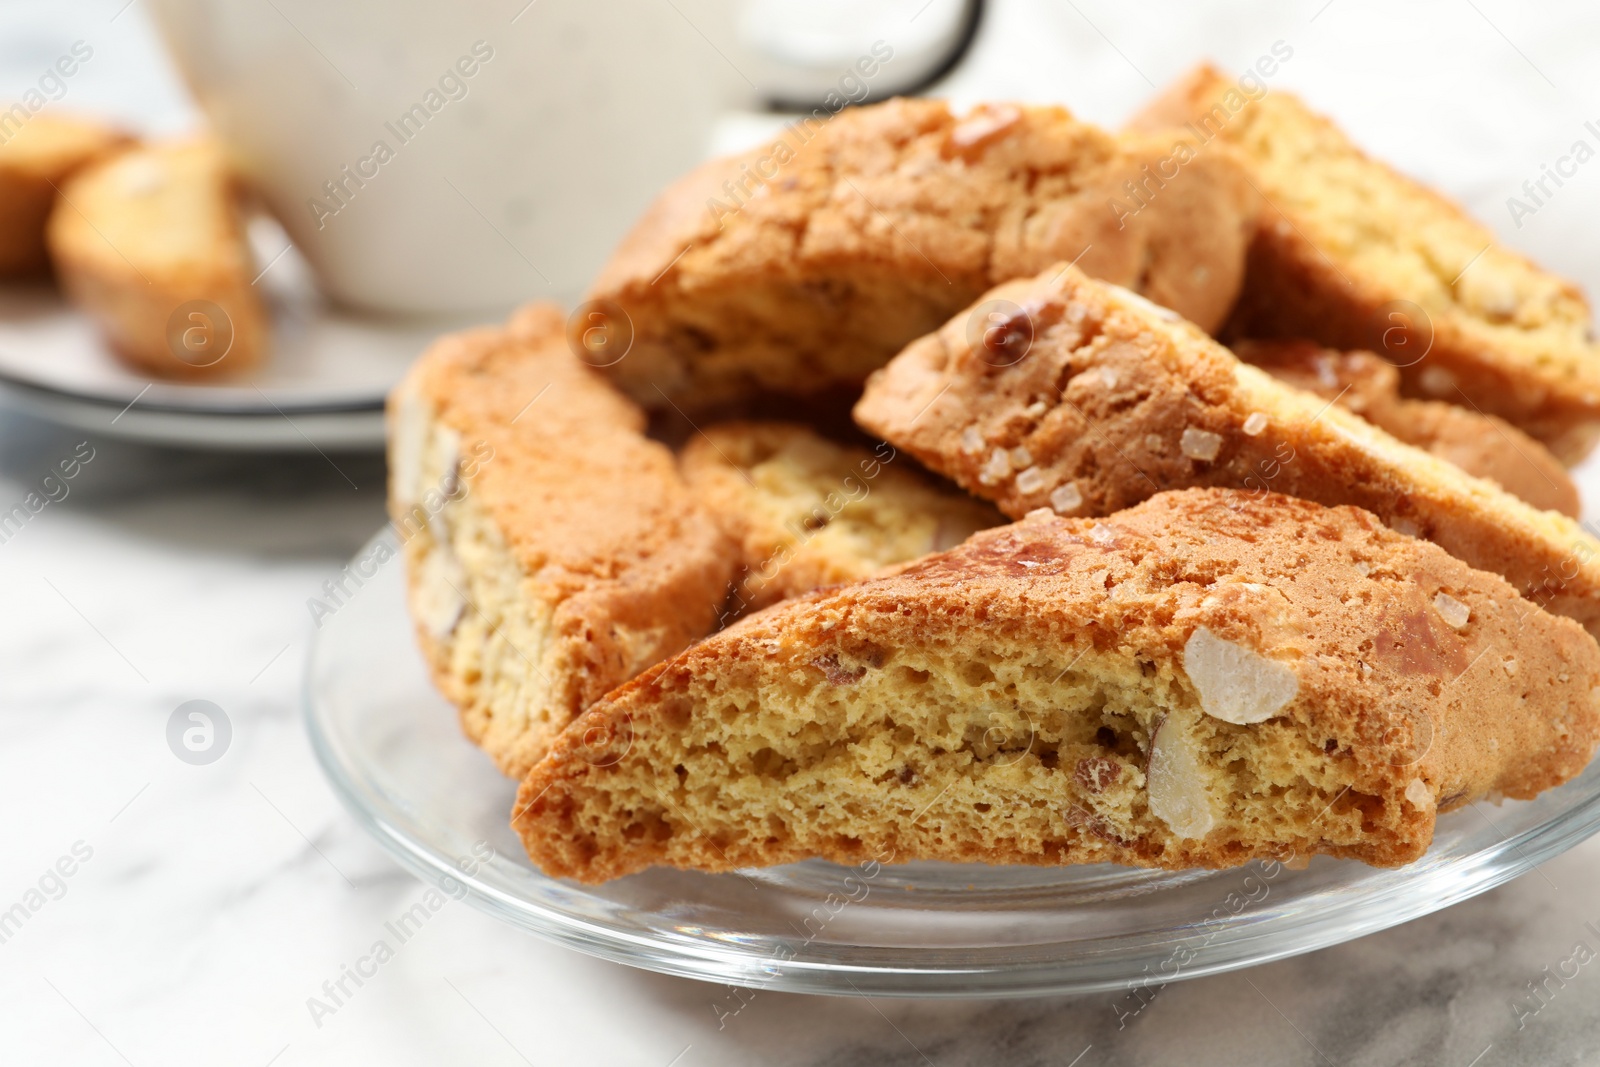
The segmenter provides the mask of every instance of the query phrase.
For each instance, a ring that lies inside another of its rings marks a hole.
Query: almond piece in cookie
[[[998,287],[983,298],[1018,307],[1012,333],[1030,339],[1026,345],[972,345],[967,328],[972,310],[910,346],[872,378],[854,413],[862,426],[1015,517],[1044,506],[1072,516],[1105,515],[1167,489],[1206,486],[1280,492],[1332,505],[1352,504],[1372,512],[1396,530],[1427,538],[1474,567],[1502,574],[1531,599],[1600,633],[1600,543],[1563,514],[1536,510],[1492,484],[1398,440],[1345,409],[1280,381],[1246,363],[1175,314],[1069,267]],[[1001,462],[1020,448],[1033,459],[1031,478]]]
[[[1271,495],[1195,489],[1166,494],[1103,520],[1067,520],[1041,513],[876,579],[803,596],[744,619],[613,692],[570,729],[522,784],[513,821],[533,860],[549,874],[594,883],[660,865],[720,871],[819,857],[843,863],[925,860],[1042,865],[1106,862],[1159,868],[1228,867],[1257,858],[1328,854],[1386,866],[1415,861],[1432,841],[1437,814],[1494,792],[1525,799],[1579,774],[1600,741],[1600,649],[1578,624],[1533,607],[1500,577],[1471,569],[1434,545],[1391,532],[1368,513]],[[1434,607],[1441,596],[1463,605],[1470,619],[1458,628]],[[1501,667],[1511,654],[1533,656],[1516,676]]]
[[[601,695],[714,628],[734,572],[736,550],[710,515],[693,500],[668,449],[643,437],[644,414],[568,350],[558,309],[534,304],[501,329],[480,329],[445,337],[426,352],[389,399],[390,515],[404,546],[411,608],[418,638],[439,689],[459,708],[464,731],[509,775],[521,777],[560,730]]]
[[[1238,341],[1231,347],[1235,354],[1284,382],[1335,401],[1399,439],[1447,460],[1473,476],[1489,479],[1536,508],[1555,510],[1577,519],[1580,507],[1578,489],[1562,464],[1542,444],[1500,418],[1443,401],[1403,399],[1399,394],[1399,373],[1392,365],[1370,352],[1339,352],[1305,341]]]
[[[136,370],[171,378],[206,379],[229,376],[250,369],[262,359],[267,342],[267,320],[261,297],[252,285],[253,271],[233,179],[218,147],[207,140],[140,146],[80,172],[63,187],[48,224],[50,257],[69,296],[93,318],[113,350]]]
[[[1231,336],[1305,338],[1336,348],[1380,351],[1400,366],[1406,395],[1454,400],[1458,389],[1483,411],[1503,418],[1545,443],[1563,462],[1574,463],[1589,451],[1600,431],[1600,348],[1593,340],[1590,309],[1577,287],[1502,246],[1490,231],[1444,197],[1365,154],[1338,127],[1283,89],[1247,96],[1234,80],[1204,65],[1172,86],[1129,125],[1136,131],[1175,129],[1180,135],[1241,151],[1264,198],[1240,301],[1227,329]]]
[[[45,236],[47,220],[59,187],[80,169],[125,148],[131,139],[119,130],[91,119],[45,113],[19,118],[20,104],[7,111],[0,109],[0,278],[45,274],[49,265]]]
[[[978,530],[1006,522],[993,507],[948,484],[939,484],[885,443],[871,450],[837,444],[800,425],[775,422],[730,422],[709,427],[687,445],[679,461],[691,489],[743,549],[743,576],[730,609],[746,612],[820,587],[869,577],[887,567],[957,545]]]
[[[632,348],[606,372],[642,405],[706,408],[762,391],[808,395],[835,386],[856,386],[907,342],[932,329],[996,282],[1036,272],[1056,260],[1075,260],[1089,274],[1134,287],[1205,326],[1219,326],[1235,301],[1257,199],[1227,151],[1197,152],[1170,137],[1118,139],[1058,108],[995,104],[958,116],[940,101],[898,99],[792,125],[771,145],[704,165],[664,192],[623,242],[590,293],[631,326]]]

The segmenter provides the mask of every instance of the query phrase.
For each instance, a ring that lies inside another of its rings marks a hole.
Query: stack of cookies
[[[1576,289],[1499,246],[1452,204],[1368,157],[1288,93],[1245,90],[1208,67],[1187,78],[1117,136],[1057,109],[993,104],[959,116],[937,101],[897,100],[789,129],[775,150],[711,162],[666,191],[624,242],[571,323],[547,304],[436,344],[391,397],[391,507],[404,546],[416,632],[438,686],[459,708],[464,732],[521,785],[512,819],[534,862],[549,874],[593,883],[661,865],[716,871],[810,859],[1214,867],[1325,854],[1396,866],[1424,854],[1439,814],[1484,798],[1529,798],[1580,773],[1600,739],[1600,544],[1575,522],[1579,499],[1567,471],[1600,432],[1600,357]]]
[[[201,381],[232,375],[258,365],[267,350],[267,310],[257,290],[245,231],[244,192],[218,146],[208,138],[142,144],[118,129],[92,119],[42,113],[0,129],[0,280],[33,279],[53,272],[67,294],[96,324],[110,349],[135,371],[173,379]]]

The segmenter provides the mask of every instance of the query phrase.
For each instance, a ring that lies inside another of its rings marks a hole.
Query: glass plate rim
[[[1330,947],[1412,921],[1499,887],[1600,832],[1600,789],[1543,821],[1434,868],[1421,865],[1376,870],[1377,890],[1345,895],[1310,918],[1243,912],[1191,926],[1175,926],[1158,934],[1122,934],[1098,943],[1090,957],[941,965],[838,961],[795,957],[778,962],[771,954],[713,939],[691,940],[625,930],[561,910],[549,902],[518,897],[459,869],[453,860],[403,828],[404,819],[384,797],[371,795],[356,779],[337,738],[322,720],[314,688],[327,639],[314,630],[302,680],[303,716],[313,751],[336,796],[362,827],[405,868],[436,888],[448,879],[465,888],[465,899],[478,909],[541,938],[606,960],[654,972],[706,981],[806,994],[985,999],[1132,990],[1173,954],[1174,949],[1204,930],[1206,957],[1148,983],[1150,987],[1234,971]],[[1599,758],[1578,777],[1547,793],[1572,789],[1600,775]],[[361,548],[358,560],[387,538],[393,545],[393,528],[385,525]],[[567,891],[587,892],[591,888],[535,876]]]

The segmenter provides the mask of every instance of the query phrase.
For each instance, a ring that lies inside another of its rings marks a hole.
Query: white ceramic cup
[[[502,308],[540,296],[572,303],[655,193],[706,155],[714,121],[728,109],[778,98],[789,102],[881,98],[942,68],[970,38],[978,13],[973,0],[579,0],[151,0],[160,30],[218,137],[313,265],[324,291],[342,304],[385,313],[440,315]],[[868,64],[877,40],[894,58]],[[798,13],[806,15],[787,38],[779,27]]]

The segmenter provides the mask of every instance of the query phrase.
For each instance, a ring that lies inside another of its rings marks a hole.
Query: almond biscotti
[[[643,437],[644,414],[568,351],[559,310],[535,304],[502,328],[473,330],[440,339],[419,361],[390,398],[390,514],[405,548],[409,600],[420,643],[439,689],[459,708],[464,731],[509,775],[520,777],[562,728],[604,693],[714,628],[733,574],[736,550],[710,515],[693,501],[667,448]]]
[[[1399,371],[1371,352],[1339,352],[1305,341],[1237,341],[1231,346],[1235,354],[1288,384],[1337,402],[1398,439],[1447,460],[1473,476],[1489,479],[1536,508],[1554,510],[1578,519],[1580,503],[1577,487],[1560,461],[1539,442],[1501,419],[1442,401],[1404,399],[1399,394]]]
[[[834,443],[803,426],[790,423],[744,421],[713,425],[690,441],[679,459],[685,478],[694,494],[742,548],[742,571],[729,613],[753,610],[819,587],[866,578],[889,566],[953,547],[978,530],[1006,522],[993,507],[948,484],[939,484],[885,443],[871,450]]]
[[[867,373],[997,282],[1035,272],[1058,260],[1075,261],[1091,275],[1125,284],[1207,326],[1219,326],[1235,301],[1256,206],[1242,170],[1224,151],[1195,154],[1149,210],[1117,211],[1111,201],[1173,155],[1171,139],[1115,138],[1058,108],[991,105],[959,117],[940,101],[900,99],[844,111],[822,125],[808,119],[763,149],[706,164],[666,191],[622,243],[590,292],[631,334],[631,348],[606,372],[646,407],[710,407],[761,391],[808,395],[836,385],[858,386]]]
[[[0,113],[7,120],[0,123],[0,278],[45,274],[49,265],[45,237],[47,219],[58,190],[75,172],[128,146],[131,138],[117,129],[89,119],[43,113],[31,116],[13,128],[11,113]]]
[[[840,862],[928,859],[1003,864],[1117,863],[1162,868],[1235,866],[1255,858],[1325,854],[1393,866],[1417,859],[1431,843],[1437,815],[1492,793],[1526,799],[1579,773],[1600,741],[1600,648],[1575,622],[1541,612],[1499,577],[1470,568],[1434,545],[1391,532],[1370,514],[1267,494],[1192,489],[1163,495],[1100,521],[1035,514],[881,578],[797,598],[750,617],[651,670],[593,707],[522,783],[513,822],[534,861],[549,874],[594,883],[660,864],[718,871],[819,857]]]
[[[1458,388],[1485,412],[1500,416],[1541,440],[1568,464],[1586,455],[1600,430],[1600,353],[1592,334],[1590,308],[1577,288],[1500,245],[1490,230],[1468,217],[1456,204],[1362,153],[1340,129],[1287,92],[1274,91],[1252,99],[1215,68],[1203,66],[1175,84],[1133,121],[1129,128],[1149,133],[1164,128],[1240,151],[1265,199],[1238,308],[1229,325],[1230,335],[1311,339],[1335,348],[1385,351],[1400,361],[1407,394],[1455,400]]]
[[[234,180],[218,147],[207,140],[141,146],[83,170],[63,187],[48,224],[47,237],[51,258],[69,297],[94,319],[112,349],[136,370],[171,378],[199,380],[229,376],[248,370],[262,359],[267,343],[267,314],[256,288]]]
[[[1016,518],[1040,506],[1077,516],[1106,515],[1166,489],[1208,486],[1279,492],[1333,505],[1352,504],[1372,512],[1396,530],[1425,537],[1474,567],[1503,575],[1530,598],[1600,634],[1600,544],[1565,515],[1539,510],[1423,450],[1405,444],[1330,401],[1283,384],[1236,357],[1193,325],[1125,290],[1094,281],[1070,266],[998,287],[984,296],[984,306],[1010,308],[1005,324],[972,340],[967,326],[976,309],[910,346],[871,379],[854,413],[861,425]]]

